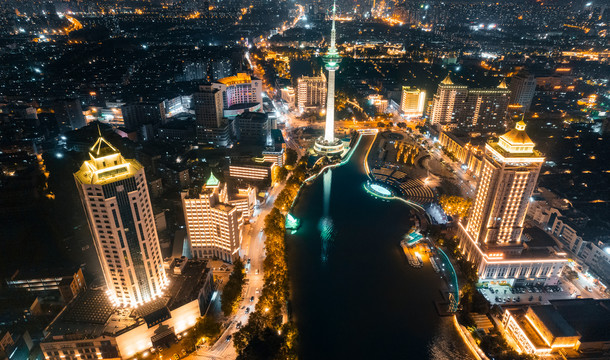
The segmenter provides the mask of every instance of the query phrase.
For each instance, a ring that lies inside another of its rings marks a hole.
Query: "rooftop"
[[[543,322],[545,326],[551,333],[555,337],[568,337],[579,336],[575,329],[571,327],[568,323],[555,309],[552,305],[537,305],[535,306],[530,306],[530,310]]]
[[[162,297],[134,309],[130,308],[121,308],[113,306],[103,287],[89,288],[82,292],[72,301],[68,304],[46,329],[47,336],[45,341],[60,341],[70,339],[83,339],[94,338],[104,335],[118,335],[144,323],[159,314],[174,310],[198,298],[199,291],[205,283],[209,270],[205,261],[188,261],[178,274],[174,273],[173,268],[168,269],[168,276],[170,280],[170,284]]]

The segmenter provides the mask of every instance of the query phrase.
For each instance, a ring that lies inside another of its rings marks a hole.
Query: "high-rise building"
[[[205,85],[200,85],[198,92],[193,93],[192,103],[195,111],[197,125],[202,127],[211,128],[219,127],[222,123],[223,115],[223,95],[221,90],[213,87],[209,84]]]
[[[313,109],[323,108],[325,105],[327,93],[326,88],[326,77],[323,72],[320,76],[302,76],[297,81],[297,106],[300,111],[312,110]]]
[[[459,85],[455,85],[451,80],[449,74],[439,85],[437,92],[434,96],[430,120],[431,124],[443,124],[455,122],[466,99],[468,92],[467,86]]]
[[[419,89],[413,88],[407,86],[403,86],[402,89],[400,107],[401,112],[406,116],[411,117],[419,117],[423,116],[426,98],[426,92]]]
[[[224,261],[231,262],[239,254],[242,238],[243,216],[236,206],[228,204],[228,199],[223,200],[226,189],[212,173],[203,187],[180,193],[181,195],[188,237],[190,242],[192,254],[198,258],[219,258]]]
[[[430,119],[431,123],[436,124],[446,124],[466,128],[494,129],[503,127],[505,123],[509,99],[510,92],[507,88],[506,84],[503,80],[496,88],[470,89],[466,86],[454,84],[448,75],[439,85],[437,92],[434,97]]]
[[[211,62],[211,73],[212,79],[220,79],[231,76],[233,72],[232,68],[232,64],[230,59],[224,58],[226,59],[216,59]]]
[[[486,144],[482,168],[475,199],[465,227],[460,224],[460,248],[469,260],[475,262],[481,282],[490,281],[503,281],[511,284],[530,282],[550,284],[556,284],[566,260],[546,251],[537,252],[530,248],[526,251],[522,241],[525,219],[531,196],[536,186],[539,173],[544,160],[544,156],[534,149],[535,145],[525,131],[525,123],[520,121],[513,130],[501,136],[497,142],[490,141]]]
[[[326,110],[325,131],[324,135],[316,140],[314,145],[314,149],[317,153],[330,155],[343,153],[344,148],[342,142],[335,137],[334,130],[335,98],[335,74],[338,69],[341,61],[341,57],[336,47],[336,4],[334,1],[332,12],[332,23],[329,49],[323,58],[326,70],[328,70],[328,82],[327,93]]]
[[[503,80],[497,88],[483,89],[469,89],[467,97],[464,106],[458,119],[458,126],[463,128],[474,127],[486,129],[495,129],[504,127],[509,100],[510,90],[507,89],[506,83]]]
[[[76,130],[86,125],[86,120],[83,113],[80,101],[77,99],[62,99],[54,101],[54,111],[60,130]]]
[[[161,122],[162,116],[161,109],[158,103],[139,102],[123,105],[121,109],[125,126],[128,130],[138,130],[141,126],[151,124],[157,124]]]
[[[224,117],[231,118],[246,111],[254,112],[262,110],[262,81],[245,73],[239,73],[235,76],[231,76],[220,79],[211,84],[212,88],[220,90],[222,95],[223,105],[223,113]]]
[[[270,133],[272,126],[271,122],[267,114],[255,112],[246,112],[239,115],[233,120],[236,127],[237,138],[240,142],[248,144],[265,145]]]
[[[164,268],[145,175],[144,169],[136,160],[124,158],[118,150],[100,136],[89,152],[89,158],[74,175],[81,199],[87,218],[106,283],[108,295],[115,304],[126,306],[136,306],[147,302],[160,296],[168,283]]]
[[[517,104],[521,106],[523,112],[529,111],[533,97],[534,97],[536,88],[536,81],[535,77],[531,74],[525,72],[521,72],[512,78],[509,86],[510,92],[510,104]]]
[[[223,94],[221,90],[209,84],[199,86],[199,91],[193,94],[192,103],[195,111],[196,121],[197,142],[200,144],[212,144],[218,146],[228,146],[230,143],[230,128],[227,120],[223,118]]]

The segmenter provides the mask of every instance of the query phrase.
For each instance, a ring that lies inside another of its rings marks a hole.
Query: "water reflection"
[[[332,181],[332,170],[330,169],[323,174],[323,215],[318,224],[318,230],[320,231],[321,245],[321,259],[322,263],[326,263],[328,260],[328,255],[329,247],[333,240],[334,236],[334,225],[330,215],[330,197]]]

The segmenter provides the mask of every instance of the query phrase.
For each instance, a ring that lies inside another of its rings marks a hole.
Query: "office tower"
[[[139,130],[143,125],[156,124],[160,123],[162,118],[161,109],[158,103],[139,102],[123,105],[121,109],[125,126],[128,130]]]
[[[237,138],[241,143],[248,144],[265,145],[268,137],[269,137],[272,126],[271,122],[267,114],[255,112],[246,112],[235,117],[234,121],[237,131]]]
[[[413,88],[406,86],[402,87],[401,101],[400,105],[401,111],[405,116],[412,117],[419,117],[423,116],[424,106],[425,108],[426,95],[425,91],[419,89]]]
[[[84,116],[80,102],[78,99],[62,99],[54,101],[54,111],[60,130],[76,130],[86,125],[86,120]]]
[[[433,98],[433,104],[430,119],[431,124],[442,124],[451,123],[456,120],[468,94],[468,90],[467,86],[459,85],[455,85],[451,80],[449,75],[439,84],[437,92]]]
[[[313,110],[324,107],[325,105],[327,93],[326,88],[326,78],[323,72],[320,76],[302,76],[297,81],[297,106],[300,111]]]
[[[195,112],[197,126],[212,128],[221,126],[223,115],[223,95],[221,90],[214,88],[208,84],[208,85],[199,85],[199,91],[194,93],[193,96],[192,101]]]
[[[336,4],[333,2],[332,22],[330,46],[326,54],[323,59],[329,74],[328,79],[326,110],[325,132],[323,137],[318,138],[314,145],[314,150],[321,154],[340,154],[344,149],[341,141],[334,136],[334,116],[335,108],[334,104],[335,96],[335,72],[339,69],[339,65],[341,61],[341,57],[336,47],[336,27],[335,23],[336,13]]]
[[[124,158],[118,150],[100,136],[89,152],[89,158],[74,175],[81,199],[87,218],[106,283],[108,294],[115,305],[130,306],[137,306],[154,299],[161,295],[168,281],[164,269],[144,169],[136,160]]]
[[[212,173],[205,185],[200,188],[190,190],[181,193],[187,231],[193,255],[198,258],[218,258],[224,261],[231,262],[237,256],[241,246],[243,221],[242,213],[234,206],[222,201],[222,193],[227,189],[221,189],[221,183]]]
[[[226,77],[230,77],[233,72],[232,68],[232,64],[230,59],[214,59],[211,64],[211,73],[212,79],[221,79]]]
[[[512,78],[509,86],[510,92],[510,104],[518,104],[522,107],[522,111],[525,112],[529,111],[530,106],[535,93],[536,85],[536,80],[534,76],[526,72],[521,72]]]
[[[503,80],[497,88],[485,89],[469,89],[467,97],[464,106],[458,119],[458,126],[467,128],[474,127],[484,129],[496,129],[504,127],[509,100],[510,92],[507,88],[506,84]]]
[[[196,136],[198,144],[210,144],[223,147],[230,145],[230,128],[227,120],[223,118],[223,95],[222,90],[215,88],[211,85],[199,85],[199,91],[193,94],[192,101],[193,107],[195,111],[196,121]]]
[[[539,173],[544,160],[544,156],[534,149],[534,144],[525,131],[525,122],[519,121],[513,130],[501,136],[497,142],[490,141],[486,144],[482,170],[479,180],[476,196],[465,228],[460,222],[460,248],[468,260],[473,261],[477,268],[480,282],[495,281],[512,284],[533,283],[550,285],[556,284],[566,259],[550,252],[546,246],[540,251],[535,251],[531,244],[527,249],[522,242],[522,234],[524,230],[524,223],[531,196],[536,186]]]

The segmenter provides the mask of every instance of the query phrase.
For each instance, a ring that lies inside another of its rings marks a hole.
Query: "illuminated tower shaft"
[[[334,131],[334,117],[335,83],[335,73],[338,69],[341,58],[336,48],[336,29],[335,25],[336,9],[336,5],[333,4],[331,36],[330,42],[330,46],[327,53],[324,57],[325,67],[329,72],[328,79],[327,98],[326,119],[324,140],[329,143],[335,142]]]
[[[329,70],[328,78],[327,97],[327,102],[325,130],[325,135],[324,140],[330,142],[334,141],[334,107],[335,99],[334,95],[335,89],[335,70]]]

